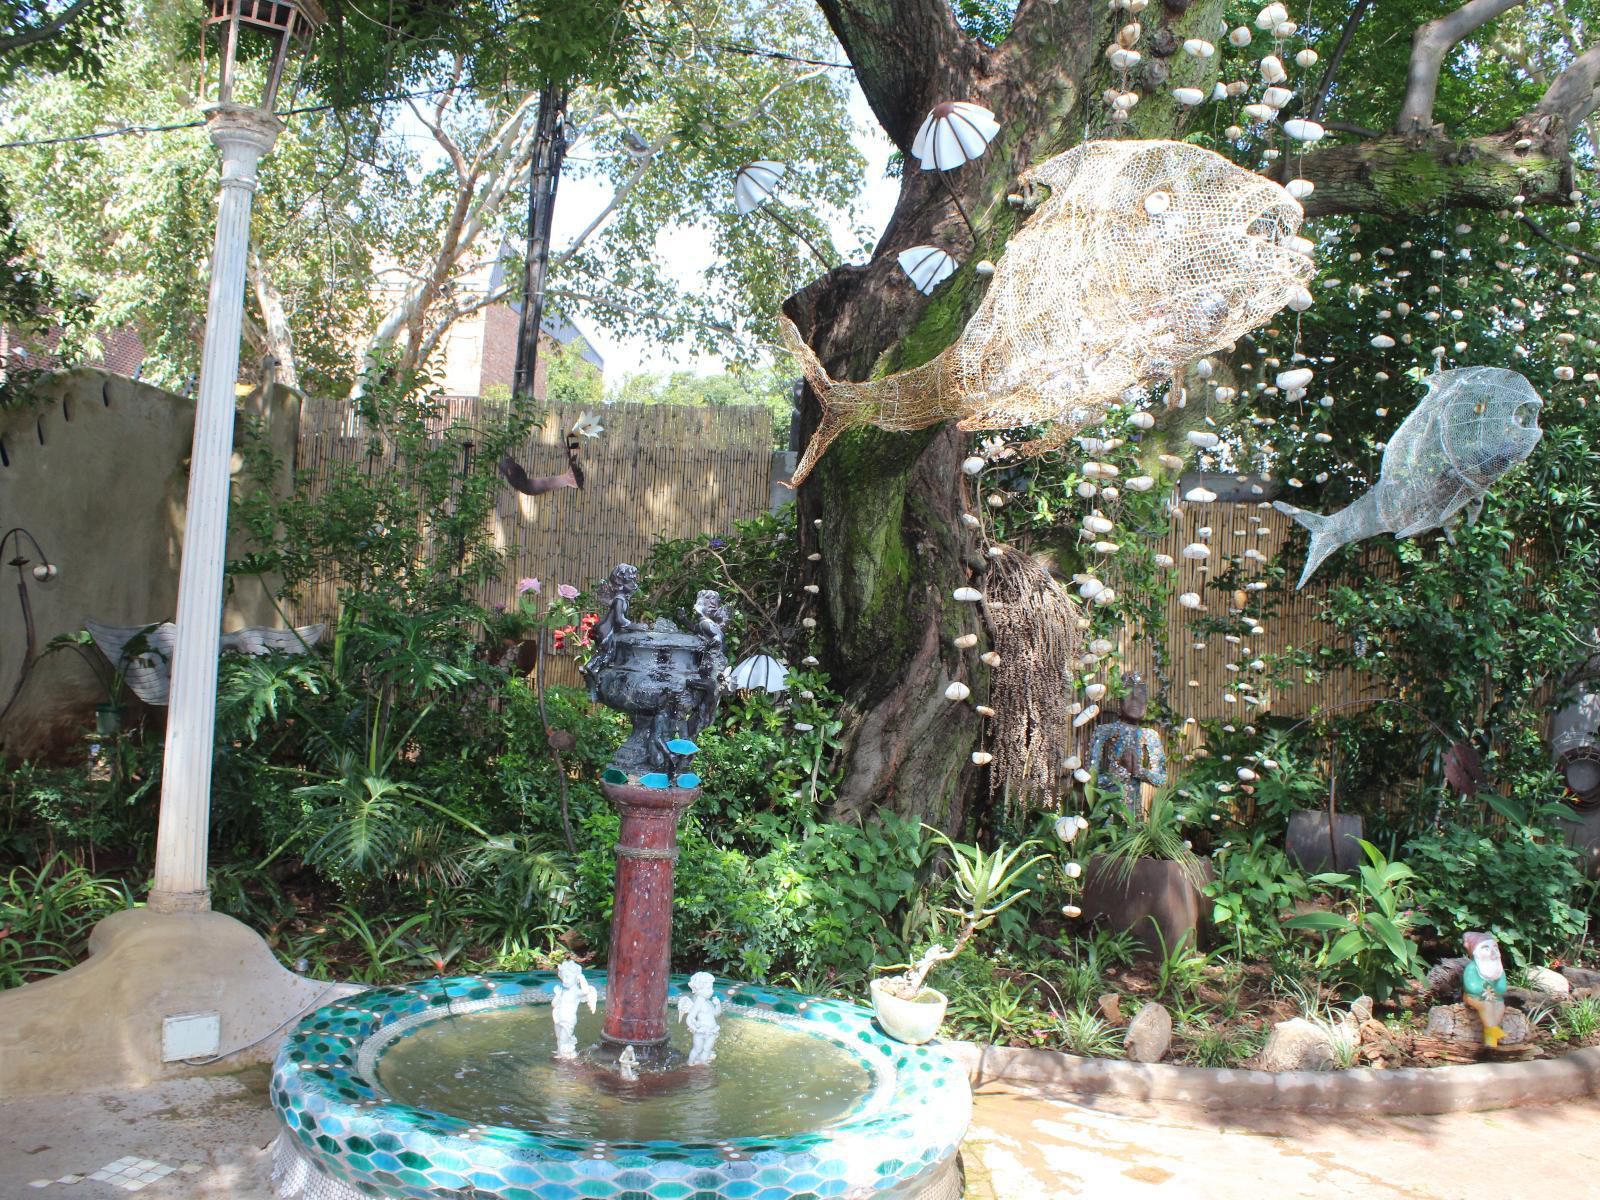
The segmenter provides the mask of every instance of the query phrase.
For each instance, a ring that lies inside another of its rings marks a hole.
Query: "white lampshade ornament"
[[[787,668],[783,662],[767,654],[755,654],[741,661],[732,669],[731,680],[735,690],[764,690],[770,693],[783,693],[787,687]]]
[[[945,279],[954,273],[959,265],[958,260],[942,249],[929,245],[919,245],[900,252],[896,260],[920,293],[928,295]]]
[[[928,114],[913,141],[910,153],[919,160],[922,170],[950,170],[982,156],[1000,128],[992,113],[980,105],[965,101],[947,101],[936,105]]]
[[[744,216],[772,199],[786,171],[786,165],[780,161],[758,160],[747,165],[739,170],[735,177],[734,192],[737,209],[740,216]]]

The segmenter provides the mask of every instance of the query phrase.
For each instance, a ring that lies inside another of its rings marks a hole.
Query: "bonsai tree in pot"
[[[937,964],[954,959],[965,950],[976,933],[990,925],[1003,912],[1030,892],[1017,886],[1021,877],[1049,856],[1039,853],[1019,863],[1025,853],[1039,845],[1033,839],[1009,849],[1002,843],[993,852],[955,842],[936,830],[931,830],[934,840],[950,851],[953,862],[952,886],[957,903],[939,908],[959,921],[952,945],[933,944],[916,961],[902,968],[902,974],[872,980],[869,986],[875,1015],[884,1031],[896,1039],[914,1045],[932,1040],[942,1023],[949,1000],[942,992],[926,986],[927,976]]]

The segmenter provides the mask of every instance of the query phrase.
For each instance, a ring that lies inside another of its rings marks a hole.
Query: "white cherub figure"
[[[718,1033],[718,1017],[724,1004],[713,993],[714,979],[710,973],[702,971],[692,974],[688,982],[689,994],[679,996],[677,1003],[680,1020],[686,1021],[692,1040],[688,1061],[688,1065],[706,1065],[715,1058],[714,1048]]]
[[[579,1002],[586,1002],[591,1013],[595,1012],[598,998],[596,990],[586,981],[581,965],[570,959],[558,964],[558,981],[552,992],[551,1010],[557,1043],[555,1057],[559,1059],[572,1059],[577,1057],[576,1030]]]

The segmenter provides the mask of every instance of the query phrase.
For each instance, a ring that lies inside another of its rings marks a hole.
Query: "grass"
[[[1084,1057],[1119,1057],[1121,1052],[1121,1039],[1119,1031],[1086,1005],[1079,1004],[1059,1017],[1060,1048],[1069,1053]]]
[[[1590,997],[1574,1001],[1557,1009],[1554,1016],[1555,1026],[1554,1036],[1560,1040],[1584,1044],[1593,1040],[1600,1031],[1600,999]]]
[[[1259,1051],[1263,1040],[1259,1031],[1240,1025],[1191,1024],[1179,1026],[1178,1032],[1187,1042],[1187,1050],[1183,1060],[1192,1065],[1211,1068],[1230,1068],[1239,1066]]]

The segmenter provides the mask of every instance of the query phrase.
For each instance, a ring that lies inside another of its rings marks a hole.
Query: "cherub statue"
[[[617,565],[599,588],[599,597],[603,610],[592,635],[596,650],[582,669],[587,678],[591,699],[597,699],[597,683],[599,672],[613,660],[616,654],[615,637],[619,632],[643,630],[645,625],[628,620],[628,603],[639,586],[637,567],[623,563]]]
[[[694,711],[690,714],[689,731],[691,736],[712,723],[715,718],[728,667],[724,646],[728,614],[717,591],[708,589],[698,592],[694,607],[695,627],[701,638],[702,645],[698,660],[698,672],[692,686],[697,694]]]
[[[1479,1015],[1485,1046],[1494,1049],[1506,1034],[1500,1022],[1504,1019],[1507,982],[1497,940],[1490,935],[1478,931],[1464,934],[1464,943],[1470,957],[1463,973],[1463,1001]]]
[[[586,1002],[591,1013],[596,1011],[598,996],[593,986],[586,981],[581,964],[569,959],[560,963],[557,969],[558,981],[552,992],[551,1010],[557,1043],[555,1057],[559,1059],[577,1058],[576,1033],[579,1003]]]
[[[714,979],[710,973],[701,971],[692,974],[688,982],[689,994],[679,996],[677,1004],[680,1020],[685,1021],[692,1038],[691,1049],[688,1058],[688,1065],[707,1065],[715,1058],[714,1047],[719,1033],[718,1018],[724,1004],[713,993]]]

